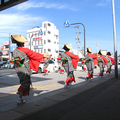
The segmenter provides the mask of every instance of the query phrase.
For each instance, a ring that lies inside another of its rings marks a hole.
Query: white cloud
[[[41,24],[44,18],[40,17],[35,17],[28,15],[12,14],[0,14],[0,19],[1,17],[0,24],[0,37],[7,36],[8,36],[8,33],[21,33],[21,32],[26,34],[26,32],[27,30],[33,28],[31,27],[37,26],[37,22],[39,24],[40,22]]]
[[[101,6],[102,7],[107,5],[112,1],[110,0],[102,0],[101,2],[97,4],[97,6]]]
[[[15,9],[22,10],[23,11],[28,9],[31,8],[39,8],[43,7],[48,9],[52,8],[57,9],[67,9],[75,11],[77,10],[71,6],[64,4],[48,3],[44,2],[36,3],[31,2],[27,1],[29,2],[25,2],[21,4],[20,4],[14,8],[17,8]]]
[[[106,3],[98,3],[97,6],[106,6]]]

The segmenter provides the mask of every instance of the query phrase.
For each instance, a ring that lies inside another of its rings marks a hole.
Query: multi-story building
[[[29,42],[25,43],[25,47],[26,47],[34,51],[42,54],[48,52],[48,54],[52,54],[52,58],[56,57],[54,58],[58,57],[59,47],[59,31],[53,23],[46,21],[42,23],[42,27],[36,27],[29,30],[27,30],[27,37],[28,41]]]

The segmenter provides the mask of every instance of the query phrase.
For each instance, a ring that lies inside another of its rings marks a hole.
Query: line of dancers
[[[87,68],[88,74],[87,73],[87,78],[90,82],[93,77],[93,72],[95,67],[96,69],[97,65],[100,69],[99,76],[102,76],[100,77],[104,76],[104,68],[107,67],[106,73],[110,73],[109,74],[111,73],[111,68],[113,64],[114,66],[114,61],[115,61],[113,57],[111,57],[111,53],[109,52],[106,53],[106,51],[98,50],[100,51],[96,54],[98,55],[92,54],[92,50],[89,46],[87,49],[87,54],[82,62],[82,64],[85,64]]]
[[[14,49],[13,54],[14,59],[11,60],[12,64],[14,62],[16,72],[19,78],[20,82],[20,86],[18,89],[17,95],[18,93],[19,95],[19,96],[17,100],[17,104],[25,103],[25,100],[21,97],[29,95],[30,91],[30,85],[32,85],[31,78],[31,73],[32,75],[31,69],[37,72],[39,67],[40,62],[43,61],[44,65],[44,71],[45,75],[47,72],[47,68],[49,64],[48,62],[52,55],[53,54],[48,55],[48,53],[41,54],[33,51],[29,49],[24,47],[24,43],[29,41],[23,36],[21,35],[11,35],[11,39],[12,43],[16,43],[17,45],[16,49]],[[100,50],[97,55],[92,54],[92,50],[91,48],[87,48],[87,54],[82,62],[83,63],[87,66],[87,68],[88,72],[87,77],[90,81],[92,77],[93,79],[93,70],[96,66],[97,64],[100,68],[100,76],[103,76],[104,68],[105,65],[107,65],[107,69],[106,73],[109,73],[110,75],[111,69],[111,65],[115,64],[114,63],[114,58],[110,58],[111,54],[109,51],[107,54],[107,56],[104,56],[102,51]],[[56,59],[62,61],[62,66],[63,68],[59,71],[62,73],[64,73],[64,69],[67,74],[67,78],[65,81],[64,89],[65,88],[69,88],[69,84],[70,86],[71,82],[75,82],[75,79],[74,72],[76,69],[80,58],[76,55],[71,52],[70,53],[71,47],[67,44],[66,43],[63,47],[63,48],[65,51],[61,53],[59,58]]]

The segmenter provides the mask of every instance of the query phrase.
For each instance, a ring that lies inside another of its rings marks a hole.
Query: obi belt
[[[68,64],[68,59],[66,58],[61,58],[61,62],[64,64]]]
[[[91,63],[92,60],[90,59],[85,59],[86,63]]]
[[[10,62],[11,64],[14,63],[14,67],[16,68],[21,67],[25,67],[24,60],[26,58],[22,57],[18,57],[16,58],[11,60]]]

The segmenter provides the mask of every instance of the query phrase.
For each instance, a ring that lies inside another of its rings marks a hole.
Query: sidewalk
[[[114,77],[114,73],[103,77],[94,81],[89,82],[88,84],[84,84],[81,86],[77,84],[73,86],[72,86],[68,89],[58,88],[58,89],[54,91],[56,94],[51,93],[44,93],[47,94],[54,94],[49,96],[42,98],[43,94],[35,98],[36,100],[30,103],[26,103],[4,112],[0,113],[0,120],[16,120],[14,119],[21,120],[58,120],[56,119],[63,120],[90,120],[120,120],[120,106],[119,108],[120,102],[120,94],[119,96],[120,90],[120,82],[118,77],[118,79]],[[15,99],[14,96],[13,99]],[[60,91],[62,92],[57,92]]]

